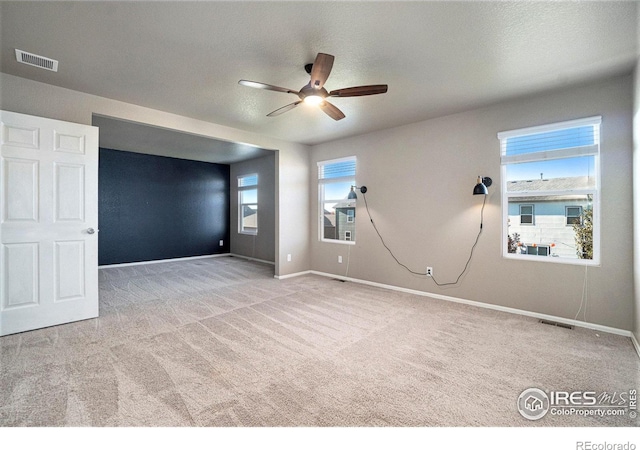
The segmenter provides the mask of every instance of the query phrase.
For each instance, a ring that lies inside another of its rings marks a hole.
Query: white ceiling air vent
[[[58,61],[55,60],[16,49],[16,57],[18,62],[41,68],[52,71],[57,72],[58,68]]]

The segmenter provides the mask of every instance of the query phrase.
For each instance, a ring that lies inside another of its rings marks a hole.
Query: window
[[[582,206],[567,206],[565,215],[566,217],[566,225],[582,225]]]
[[[344,242],[355,243],[355,200],[347,199],[351,186],[355,185],[356,157],[350,157],[328,161],[318,162],[319,219],[319,237],[321,241]]]
[[[520,205],[520,224],[523,225],[533,225],[533,219],[534,215],[533,213],[534,205]]]
[[[238,176],[238,232],[242,234],[257,234],[258,230],[258,174]]]
[[[599,170],[601,116],[498,133],[501,149],[503,229],[505,234],[503,241],[503,255],[508,258],[532,259],[545,256],[544,261],[589,264],[599,264],[599,208],[600,174]]]
[[[524,246],[523,254],[539,256],[550,256],[550,251],[549,253],[550,247],[548,246],[539,246],[535,244],[529,244]]]
[[[350,209],[346,211],[347,213],[347,223],[354,223],[355,219],[355,209]]]

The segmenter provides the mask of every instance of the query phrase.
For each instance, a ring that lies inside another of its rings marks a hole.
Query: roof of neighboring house
[[[335,227],[335,213],[330,213],[325,210],[324,219],[324,227]]]
[[[518,191],[549,191],[593,188],[595,184],[595,177],[579,176],[581,177],[565,177],[546,179],[510,181],[507,182],[507,188],[509,192]]]
[[[577,190],[594,188],[595,184],[595,177],[579,176],[581,177],[564,177],[545,179],[507,181],[507,190],[510,192],[561,191]],[[551,201],[574,200],[581,200],[586,199],[586,195],[582,194],[572,195],[567,195],[559,196],[548,196],[544,195],[532,197],[511,197],[511,201],[517,201],[521,199],[529,201]]]
[[[351,208],[355,209],[355,204],[353,200],[345,200],[341,202],[336,204],[334,208],[336,209],[340,209]]]

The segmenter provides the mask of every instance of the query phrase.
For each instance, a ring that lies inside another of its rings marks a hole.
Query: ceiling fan
[[[250,87],[294,94],[298,96],[299,100],[276,110],[266,115],[269,117],[277,116],[294,108],[303,102],[310,104],[318,105],[325,113],[335,120],[340,120],[345,117],[344,113],[335,106],[327,101],[326,98],[331,97],[351,97],[372,95],[386,93],[388,88],[387,84],[379,85],[373,85],[352,87],[328,91],[323,87],[331,71],[334,60],[334,56],[319,52],[313,63],[305,65],[305,69],[311,77],[310,82],[298,91],[253,81],[245,80],[240,80],[239,84]]]

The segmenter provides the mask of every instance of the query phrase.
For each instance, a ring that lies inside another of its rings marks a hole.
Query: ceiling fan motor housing
[[[312,85],[306,84],[299,92],[299,96],[303,101],[307,97],[312,96],[316,96],[324,98],[328,97],[328,91],[323,88],[317,88],[310,86]]]

